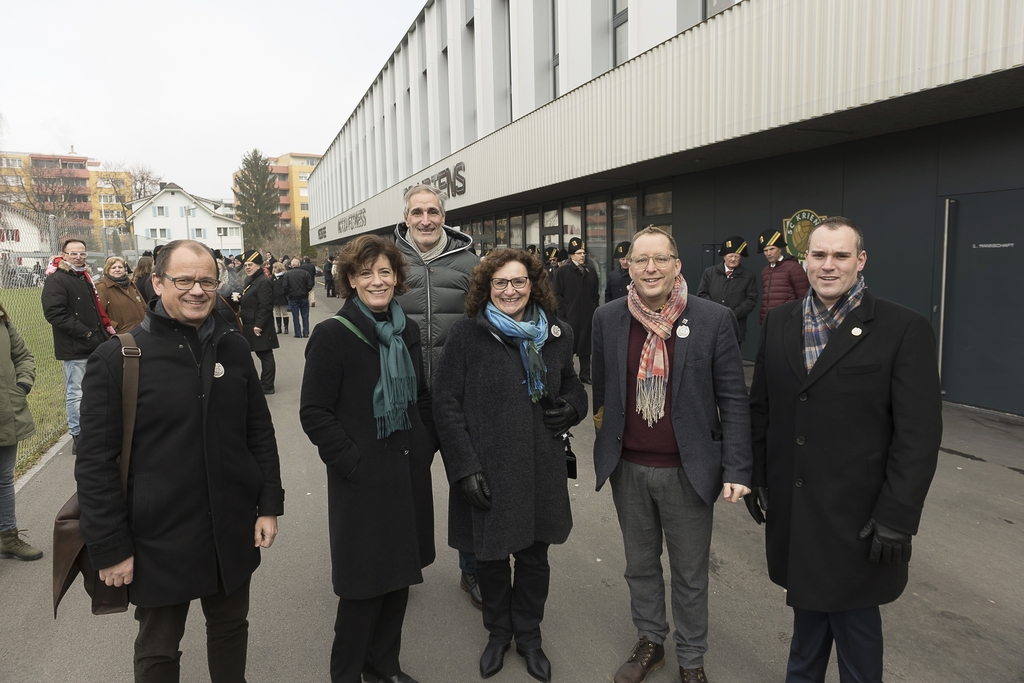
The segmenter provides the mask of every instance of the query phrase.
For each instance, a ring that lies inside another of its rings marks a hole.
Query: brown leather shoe
[[[656,670],[662,666],[665,658],[663,645],[654,643],[643,636],[635,645],[628,660],[619,668],[614,677],[614,683],[642,683],[650,672]]]
[[[686,669],[680,666],[679,671],[681,683],[708,683],[708,680],[702,667],[691,669]]]

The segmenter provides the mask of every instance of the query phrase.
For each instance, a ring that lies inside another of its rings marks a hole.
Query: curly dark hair
[[[517,249],[499,249],[492,252],[475,267],[472,273],[465,305],[465,309],[468,317],[475,317],[490,300],[491,286],[490,281],[494,274],[509,262],[518,261],[526,267],[531,284],[530,301],[538,305],[550,315],[554,315],[558,304],[545,268],[541,261],[535,256],[526,251]]]
[[[407,262],[394,242],[374,235],[363,235],[347,243],[335,259],[333,270],[335,283],[347,299],[357,294],[350,282],[350,277],[355,277],[361,269],[375,263],[380,256],[387,258],[395,274],[396,280],[394,291],[395,297],[409,291],[406,284],[407,274]]]

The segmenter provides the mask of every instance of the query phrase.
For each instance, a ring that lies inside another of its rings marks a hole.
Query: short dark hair
[[[407,270],[407,262],[394,242],[375,235],[363,235],[346,244],[338,256],[334,268],[334,279],[346,298],[356,295],[356,291],[349,281],[350,277],[354,277],[362,267],[374,264],[381,255],[387,258],[395,274],[396,280],[394,293],[396,297],[409,290],[406,284]]]
[[[808,249],[809,247],[811,235],[819,228],[826,228],[832,230],[836,230],[842,227],[847,227],[854,231],[856,236],[857,250],[857,255],[864,251],[864,238],[863,233],[859,227],[851,220],[842,216],[833,216],[825,219],[817,225],[813,226],[808,234]]]
[[[73,243],[81,243],[86,250],[88,249],[87,245],[83,239],[75,237],[69,238],[64,241],[61,248],[62,253],[66,252],[68,244]]]
[[[492,251],[472,271],[468,294],[466,298],[465,309],[468,317],[476,317],[490,299],[491,279],[496,272],[509,262],[517,261],[525,265],[531,284],[530,301],[537,304],[549,314],[554,316],[557,306],[557,300],[543,263],[535,256],[524,250],[504,248]]]
[[[633,252],[633,247],[638,237],[649,235],[658,235],[666,237],[669,240],[673,254],[670,254],[678,258],[678,250],[677,245],[672,235],[667,231],[662,228],[653,225],[649,225],[636,233],[631,238],[629,250],[627,256],[631,256]]]
[[[154,274],[161,278],[165,277],[167,264],[174,252],[180,248],[185,248],[198,255],[208,255],[214,263],[216,268],[216,259],[211,249],[202,243],[192,240],[183,239],[171,241],[167,244],[162,246],[157,256],[154,267]]]

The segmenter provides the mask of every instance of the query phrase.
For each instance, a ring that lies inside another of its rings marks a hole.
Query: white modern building
[[[133,224],[139,253],[178,239],[193,239],[203,243],[227,256],[240,254],[243,250],[243,236],[241,222],[222,214],[223,202],[194,196],[174,183],[161,183],[161,188],[156,194],[130,202],[132,213],[129,219]]]
[[[364,233],[390,234],[401,217],[403,190],[427,181],[447,194],[447,223],[472,235],[480,250],[565,243],[572,234],[584,237],[588,252],[605,270],[614,245],[650,223],[670,230],[678,244],[684,275],[694,288],[725,237],[741,235],[752,245],[766,228],[783,229],[791,252],[801,255],[809,226],[827,215],[847,215],[865,229],[870,256],[867,274],[873,291],[930,316],[938,339],[944,391],[955,401],[1024,415],[1024,370],[1016,340],[1024,337],[1024,317],[1002,315],[997,297],[977,297],[979,291],[1024,291],[1020,252],[1024,243],[1024,0],[428,0],[334,139],[309,179],[311,244],[338,244]],[[743,356],[753,359],[759,336],[757,315],[749,322]],[[998,318],[1004,328],[982,340],[976,336]],[[753,253],[746,264],[759,273],[766,261]]]

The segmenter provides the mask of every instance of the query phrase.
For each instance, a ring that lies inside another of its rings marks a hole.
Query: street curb
[[[40,459],[35,465],[26,472],[15,482],[14,490],[16,494],[37,472],[71,440],[70,433],[65,433]]]

